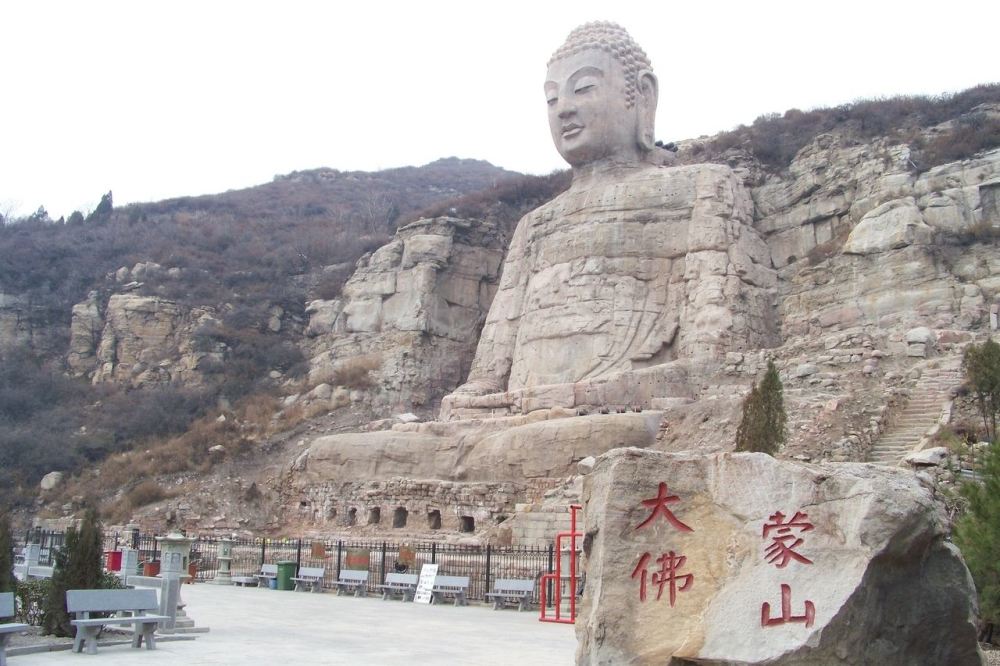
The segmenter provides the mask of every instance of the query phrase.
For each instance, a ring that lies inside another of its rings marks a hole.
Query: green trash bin
[[[294,589],[294,583],[292,580],[296,573],[296,563],[293,561],[277,561],[277,590],[283,590],[290,591]]]

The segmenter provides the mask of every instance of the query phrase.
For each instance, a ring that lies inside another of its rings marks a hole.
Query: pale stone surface
[[[937,342],[937,338],[933,331],[926,327],[917,327],[907,331],[905,339],[907,343],[933,344]]]
[[[622,449],[599,457],[592,473],[584,477],[586,584],[578,623],[578,664],[665,664],[681,658],[708,665],[738,664],[923,664],[978,665],[973,582],[956,548],[948,542],[944,514],[927,489],[910,472],[859,464],[805,466],[757,454],[693,455]],[[687,559],[677,565],[673,606],[667,579],[659,596],[657,559],[670,552]],[[796,518],[813,529],[790,527],[786,533],[764,527],[781,511],[784,524]],[[672,524],[663,513],[653,514],[661,482],[668,508],[679,524]],[[808,562],[767,549],[781,542]],[[788,622],[782,622],[782,585],[788,585]],[[646,552],[647,597],[640,601],[643,556]],[[811,627],[805,621],[807,600],[814,610]],[[766,619],[780,621],[762,627],[767,602]]]
[[[577,382],[686,357],[722,357],[728,351],[767,343],[767,308],[739,307],[736,296],[742,294],[748,304],[761,305],[758,287],[740,275],[752,276],[761,288],[774,287],[774,275],[754,261],[753,252],[764,253],[750,225],[750,200],[728,167],[703,165],[694,167],[649,168],[611,174],[586,186],[577,186],[525,217],[519,224],[506,259],[499,293],[487,318],[469,380],[470,384],[512,390],[532,385]]]
[[[43,491],[50,491],[57,487],[62,482],[63,476],[63,472],[57,471],[52,471],[43,476],[39,484],[40,489]]]
[[[904,458],[904,462],[916,467],[938,466],[944,463],[948,458],[950,454],[949,450],[945,447],[934,447],[907,454]]]
[[[177,382],[196,385],[205,379],[199,366],[208,359],[221,363],[225,356],[225,345],[216,342],[214,349],[197,348],[195,337],[199,329],[216,329],[220,324],[211,308],[186,309],[169,300],[153,296],[142,296],[135,293],[112,293],[103,307],[97,292],[91,292],[86,300],[73,306],[70,331],[71,335],[67,363],[74,374],[90,377],[94,383],[112,382],[136,386],[169,382]],[[138,264],[140,273],[159,269],[154,263]]]
[[[420,479],[433,478],[460,481],[521,481],[534,478],[546,479],[574,475],[578,460],[621,446],[650,447],[654,442],[661,415],[658,411],[639,414],[614,414],[571,417],[556,414],[549,418],[533,421],[528,417],[449,423],[435,422],[399,424],[389,431],[335,435],[314,439],[302,467],[309,472],[298,479],[305,484],[320,482],[325,479],[387,479],[399,476]]]
[[[845,254],[872,254],[905,247],[915,243],[928,243],[931,238],[931,229],[924,222],[913,198],[908,197],[903,199],[891,201],[876,208],[866,214],[851,232],[843,249]]]
[[[314,337],[332,332],[343,307],[342,301],[338,299],[324,300],[318,299],[308,302],[305,312],[310,317],[305,333],[308,337]]]
[[[70,332],[70,347],[67,356],[67,363],[75,374],[84,374],[94,369],[97,360],[96,353],[105,323],[100,311],[100,305],[97,291],[91,291],[86,300],[73,306],[72,310]]]
[[[392,241],[359,261],[357,269],[344,286],[342,298],[309,303],[306,352],[310,358],[310,378],[323,382],[337,368],[361,358],[378,358],[378,366],[371,374],[378,389],[366,398],[372,407],[408,411],[416,407],[429,407],[442,394],[461,382],[475,348],[477,327],[491,304],[499,277],[503,239],[493,223],[446,217],[420,220],[400,228]],[[346,404],[339,397],[334,406]]]

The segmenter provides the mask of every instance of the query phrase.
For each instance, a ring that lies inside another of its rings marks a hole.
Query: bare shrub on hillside
[[[786,169],[796,154],[820,134],[838,130],[859,141],[885,136],[904,142],[915,141],[919,130],[968,114],[973,118],[979,114],[973,112],[980,105],[1000,102],[1000,84],[985,84],[952,95],[930,96],[905,96],[857,101],[831,108],[820,108],[806,111],[791,109],[782,114],[774,113],[760,116],[750,126],[742,125],[731,131],[722,133],[706,144],[692,147],[692,156],[709,160],[719,160],[725,151],[739,147],[748,149],[762,163],[774,169]],[[972,126],[980,123],[979,129],[958,129],[932,142],[918,166],[923,170],[945,162],[966,158],[981,150],[1000,145],[1000,136],[993,124],[971,119]]]
[[[374,381],[370,373],[381,368],[381,358],[375,354],[369,354],[348,359],[337,364],[334,368],[330,383],[334,385],[355,389],[365,389],[374,386]]]

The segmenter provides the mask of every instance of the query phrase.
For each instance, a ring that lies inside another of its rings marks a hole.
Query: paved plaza
[[[196,584],[182,588],[189,615],[200,626],[209,626],[210,633],[198,635],[196,640],[158,642],[156,651],[135,650],[125,645],[102,647],[96,656],[61,651],[9,657],[10,666],[27,666],[78,663],[141,666],[145,664],[336,664],[369,665],[406,664],[532,665],[537,664],[572,665],[576,646],[573,626],[538,622],[537,611],[520,613],[515,610],[493,611],[491,606],[426,605],[383,600],[379,597],[339,597],[334,593],[315,594]]]

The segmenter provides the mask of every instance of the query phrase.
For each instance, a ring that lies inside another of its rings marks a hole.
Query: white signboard
[[[432,592],[437,574],[439,564],[424,564],[421,569],[414,597],[414,602],[429,604],[432,598]]]

